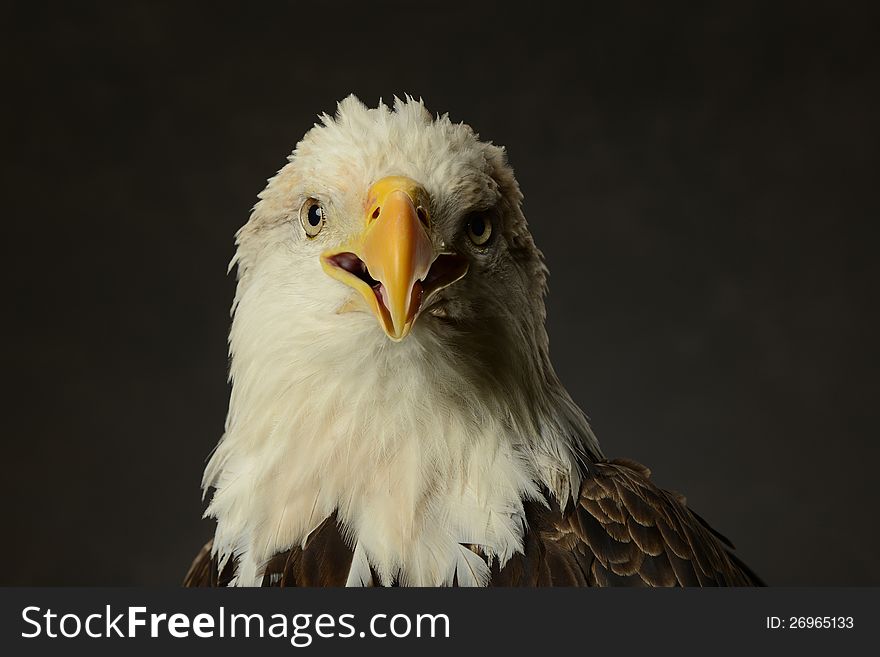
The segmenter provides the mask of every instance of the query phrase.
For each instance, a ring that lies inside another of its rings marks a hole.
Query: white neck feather
[[[481,379],[480,367],[454,354],[429,326],[417,327],[402,344],[388,341],[369,314],[314,312],[292,332],[282,292],[255,281],[240,287],[231,337],[233,387],[225,435],[207,465],[202,485],[216,489],[206,514],[217,519],[214,549],[221,559],[239,558],[236,585],[258,585],[265,562],[276,553],[304,543],[310,532],[335,511],[356,556],[349,583],[368,583],[370,564],[385,585],[396,579],[406,585],[487,584],[490,569],[462,544],[476,544],[501,566],[522,547],[525,524],[523,501],[543,499],[542,487],[563,501],[578,483],[577,444],[598,453],[585,419],[558,383],[541,390],[488,386]],[[546,381],[546,376],[516,377]]]

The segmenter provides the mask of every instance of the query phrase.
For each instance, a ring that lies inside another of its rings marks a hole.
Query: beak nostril
[[[380,214],[381,210],[381,207],[377,206],[373,212],[371,216],[374,220],[378,218]]]

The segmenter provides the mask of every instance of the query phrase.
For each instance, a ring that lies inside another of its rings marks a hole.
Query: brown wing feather
[[[183,587],[210,587],[227,586],[233,576],[236,566],[236,560],[229,560],[221,572],[217,558],[211,554],[214,541],[209,541],[202,548],[193,561],[183,581]]]
[[[211,550],[213,541],[209,541],[201,549],[194,559],[189,569],[184,578],[183,583],[183,587],[206,587],[217,586],[214,582],[216,570],[215,563],[211,556]]]
[[[595,462],[583,483],[578,503],[564,513],[557,508],[532,509],[527,515],[532,535],[539,537],[546,554],[552,545],[554,559],[543,558],[550,571],[547,578],[553,585],[590,586],[742,586],[764,585],[760,579],[733,554],[730,542],[689,509],[681,495],[657,488],[649,481],[650,471],[640,464],[627,460]],[[528,562],[542,552],[539,545],[518,556],[493,577],[493,585],[522,585],[520,578],[508,576],[508,568],[518,572],[530,570]]]
[[[307,539],[305,547],[297,546],[277,554],[267,563],[262,585],[278,587],[302,587],[315,586],[332,587],[345,585],[352,558],[352,552],[342,537],[334,514],[326,519]],[[183,586],[188,587],[205,587],[228,586],[235,570],[235,564],[232,559],[220,573],[217,559],[211,555],[212,542],[208,542],[198,554],[184,579]]]

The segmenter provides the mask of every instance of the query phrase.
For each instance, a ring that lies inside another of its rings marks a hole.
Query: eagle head
[[[479,362],[504,350],[504,359],[519,355],[539,356],[546,348],[544,316],[545,269],[520,209],[522,196],[502,147],[481,141],[469,126],[431,115],[422,102],[410,98],[369,110],[353,96],[341,102],[335,119],[323,114],[321,123],[308,132],[262,194],[249,222],[239,231],[237,261],[241,279],[236,316],[249,315],[253,304],[291,335],[307,339],[314,349],[343,347],[347,355],[371,350],[417,352],[391,343],[414,342],[441,347]]]

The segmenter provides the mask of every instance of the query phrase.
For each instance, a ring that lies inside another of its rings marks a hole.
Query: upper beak
[[[389,337],[396,341],[402,340],[409,332],[425,300],[435,291],[461,278],[467,272],[467,262],[460,256],[436,253],[428,233],[430,221],[426,191],[417,183],[409,178],[395,176],[382,179],[373,185],[368,194],[363,231],[353,240],[341,248],[322,253],[321,260],[325,272],[355,289],[361,294]]]

